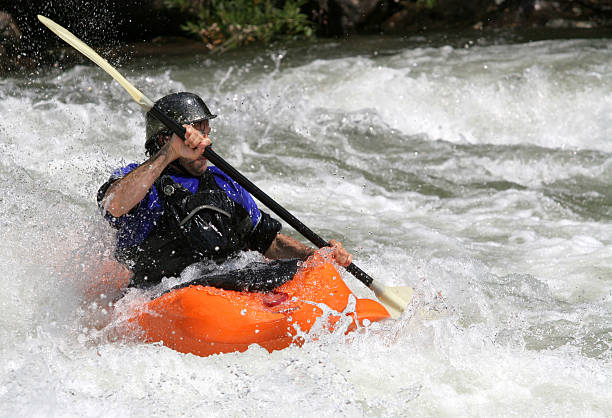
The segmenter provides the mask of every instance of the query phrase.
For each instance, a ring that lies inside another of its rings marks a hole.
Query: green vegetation
[[[308,38],[313,34],[312,24],[307,17],[299,8],[308,0],[284,0],[278,1],[264,0],[165,0],[165,5],[170,8],[175,8],[191,17],[181,28],[189,34],[202,40],[210,50],[223,51],[257,41],[269,42],[276,39],[297,38],[295,37]]]
[[[436,5],[436,0],[417,0],[417,6],[426,8],[427,9],[433,9]]]

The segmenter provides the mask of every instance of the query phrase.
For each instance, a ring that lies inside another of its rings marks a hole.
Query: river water
[[[112,293],[92,300],[88,287],[99,280],[104,265],[113,279],[120,271],[112,264],[113,232],[97,211],[94,194],[115,167],[143,159],[144,127],[142,111],[112,79],[93,65],[51,70],[0,80],[0,220],[1,224],[0,261],[3,294],[0,300],[0,414],[4,416],[228,416],[608,416],[612,415],[612,46],[607,39],[559,40],[517,43],[502,39],[357,39],[232,52],[223,56],[201,55],[147,59],[123,57],[121,71],[150,98],[185,90],[199,93],[219,117],[212,122],[215,151],[323,237],[340,239],[354,254],[357,264],[387,286],[410,285],[418,291],[414,304],[399,320],[379,323],[351,335],[323,334],[303,345],[270,354],[255,345],[245,353],[202,358],[178,353],[162,346],[109,338]],[[419,319],[413,314],[421,309],[442,309],[446,314],[436,319]],[[360,296],[371,295],[358,281],[343,273],[348,285]]]

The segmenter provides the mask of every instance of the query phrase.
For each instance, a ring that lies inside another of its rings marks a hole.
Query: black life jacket
[[[162,277],[176,277],[190,264],[207,259],[224,260],[239,251],[247,249],[249,235],[253,230],[252,220],[248,212],[239,204],[234,201],[217,184],[212,173],[208,171],[200,177],[198,189],[194,195],[183,186],[175,181],[165,173],[154,183],[163,204],[164,211],[153,230],[146,239],[136,246],[124,251],[121,258],[128,262],[134,274],[131,286],[146,287],[159,283]]]

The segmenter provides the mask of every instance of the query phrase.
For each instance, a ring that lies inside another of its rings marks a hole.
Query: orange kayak
[[[168,292],[138,308],[129,321],[140,328],[144,342],[161,342],[166,346],[180,352],[206,356],[213,354],[245,351],[252,344],[257,344],[270,351],[283,349],[292,344],[302,345],[304,339],[299,336],[309,332],[317,320],[325,314],[326,327],[332,330],[342,316],[349,316],[351,323],[347,332],[352,330],[365,321],[375,322],[390,317],[386,309],[379,303],[370,299],[356,299],[355,308],[343,312],[347,306],[352,293],[343,281],[334,266],[318,253],[308,259],[291,280],[269,294],[232,291],[198,285],[190,286]]]

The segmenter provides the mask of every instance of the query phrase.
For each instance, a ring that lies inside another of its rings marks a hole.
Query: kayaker
[[[209,165],[203,154],[206,146],[211,146],[209,121],[215,117],[200,97],[192,93],[181,92],[167,95],[155,104],[186,128],[185,141],[173,134],[150,114],[146,114],[146,153],[149,158],[141,164],[130,164],[115,171],[99,191],[97,199],[105,217],[117,231],[116,257],[128,266],[134,274],[130,286],[147,287],[159,283],[163,277],[176,277],[189,265],[202,261],[210,261],[199,283],[235,290],[269,291],[293,277],[297,268],[297,260],[304,260],[315,250],[280,232],[281,224],[259,208],[249,193],[218,168]],[[258,251],[269,259],[282,261],[253,263],[238,271],[220,273],[215,271],[215,263],[221,263],[243,250]],[[348,266],[353,259],[339,241],[331,240],[333,256],[340,266]]]

